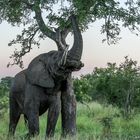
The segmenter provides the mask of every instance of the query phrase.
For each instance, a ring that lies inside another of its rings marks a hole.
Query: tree
[[[33,45],[40,45],[39,41],[47,37],[55,41],[59,50],[66,48],[67,44],[65,40],[69,32],[71,32],[71,25],[68,19],[71,14],[77,15],[78,22],[81,30],[84,31],[87,29],[89,24],[94,22],[98,20],[104,20],[103,24],[101,28],[101,33],[106,33],[106,39],[102,40],[108,42],[108,44],[116,43],[120,39],[119,34],[121,30],[120,26],[127,27],[132,31],[139,31],[140,17],[140,4],[139,0],[124,0],[124,2],[117,0],[0,0],[0,20],[1,22],[5,20],[9,23],[14,26],[19,26],[23,27],[22,33],[9,43],[9,46],[17,44],[21,44],[21,49],[20,51],[16,49],[11,57],[14,60],[12,64],[17,64],[21,67],[23,67],[22,57],[27,53],[31,51]]]

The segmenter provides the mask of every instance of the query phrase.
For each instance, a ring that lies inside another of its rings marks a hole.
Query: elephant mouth
[[[66,79],[69,74],[74,71],[79,71],[84,65],[81,61],[73,60],[71,60],[67,59],[66,62],[66,64],[62,66],[59,65],[58,69],[55,71],[55,76],[53,77],[57,78]]]
[[[83,66],[84,68],[84,64],[80,61],[72,60],[67,59],[67,61],[65,65],[66,69],[68,69],[72,71],[77,71],[81,69]]]

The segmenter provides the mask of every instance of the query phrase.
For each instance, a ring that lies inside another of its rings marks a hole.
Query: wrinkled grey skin
[[[47,53],[42,54],[38,56],[34,59],[32,61],[29,65],[27,69],[22,71],[16,75],[13,81],[10,92],[10,115],[9,134],[14,135],[17,123],[21,114],[23,114],[27,122],[29,130],[29,136],[33,136],[39,134],[39,116],[48,110],[48,119],[46,133],[46,138],[54,135],[55,126],[59,115],[60,109],[61,107],[62,117],[62,129],[63,133],[68,133],[73,135],[76,131],[76,102],[75,97],[73,92],[71,76],[72,71],[76,71],[82,68],[84,64],[80,61],[82,53],[83,46],[82,37],[79,29],[74,20],[72,20],[72,24],[74,33],[74,42],[73,47],[67,52],[67,56],[65,51],[51,51]]]

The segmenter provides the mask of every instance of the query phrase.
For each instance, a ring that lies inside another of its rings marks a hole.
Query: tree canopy
[[[59,49],[63,49],[68,44],[64,41],[70,31],[72,32],[69,18],[73,13],[77,18],[79,26],[82,32],[88,29],[89,24],[94,22],[98,20],[103,20],[101,28],[101,33],[105,33],[106,37],[103,41],[107,41],[108,44],[113,44],[117,42],[120,38],[119,34],[122,26],[128,28],[132,33],[134,30],[137,36],[139,31],[140,17],[140,0],[124,0],[123,2],[120,0],[0,0],[0,21],[6,21],[10,24],[14,26],[21,26],[23,29],[21,34],[17,35],[17,37],[11,41],[10,40],[9,46],[17,44],[21,44],[21,51],[15,50],[13,55],[10,57],[14,60],[13,64],[19,64],[22,68],[22,57],[31,50],[33,45],[40,46],[40,40],[47,37],[55,41]]]

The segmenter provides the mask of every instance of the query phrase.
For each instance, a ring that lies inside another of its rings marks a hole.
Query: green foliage
[[[91,86],[89,83],[89,81],[86,76],[82,76],[80,79],[80,80],[77,78],[75,79],[73,83],[74,85],[74,90],[76,95],[77,101],[81,102],[82,103],[87,102],[91,100],[91,97],[88,95],[89,91],[90,87],[91,89],[90,85]]]
[[[0,86],[0,116],[3,116],[6,111],[7,111],[9,102],[9,89],[12,81],[12,77],[5,77],[1,79]]]
[[[110,29],[107,31],[114,29],[117,31],[117,28],[118,26],[116,21],[118,21],[122,20],[124,24],[125,27],[137,24],[139,24],[139,1],[135,0],[134,1],[128,0],[127,0],[122,3],[121,1],[109,0],[60,0],[45,0],[39,1],[33,2],[35,1],[19,0],[14,0],[10,1],[6,0],[1,0],[0,3],[0,13],[1,21],[6,19],[9,23],[14,24],[23,24],[25,25],[33,22],[34,20],[32,14],[38,7],[37,5],[39,2],[40,6],[44,13],[46,10],[46,17],[48,18],[48,22],[49,26],[54,24],[52,23],[59,25],[64,22],[67,18],[72,13],[76,14],[79,19],[79,24],[80,24],[82,28],[88,28],[88,24],[92,22],[94,22],[99,19],[105,19],[106,22],[104,30]],[[112,33],[110,32],[112,34],[108,35],[112,38],[114,33],[117,35],[117,32]],[[122,7],[121,6],[122,4],[126,5]],[[55,7],[55,10],[51,9]]]
[[[18,64],[22,68],[22,57],[27,53],[31,51],[33,45],[40,45],[40,40],[48,37],[56,42],[58,41],[56,38],[57,35],[56,30],[57,29],[61,30],[61,36],[68,36],[64,32],[72,26],[68,19],[73,13],[77,17],[77,21],[82,32],[89,28],[89,24],[99,20],[103,20],[101,27],[101,33],[105,34],[105,38],[102,42],[107,41],[108,44],[114,44],[120,40],[120,36],[121,27],[127,27],[131,32],[135,32],[137,36],[140,30],[139,28],[140,22],[140,4],[139,0],[123,0],[125,1],[117,0],[40,0],[34,0],[36,1],[30,0],[31,1],[25,0],[0,0],[0,22],[5,21],[9,23],[14,26],[20,26],[24,28],[21,35],[17,35],[17,38],[11,41],[9,45],[21,44],[21,51],[15,50],[13,55],[10,57],[14,59],[14,61],[12,64]],[[61,43],[66,41],[62,40]],[[9,66],[11,63],[10,62],[8,66]],[[72,32],[71,30],[68,32]]]
[[[125,61],[118,66],[114,63],[108,63],[106,68],[95,68],[92,74],[90,74],[83,76],[79,79],[74,80],[74,85],[76,96],[77,94],[77,99],[82,102],[83,101],[90,101],[88,100],[84,100],[88,98],[88,99],[97,100],[103,103],[104,102],[117,106],[122,109],[124,116],[126,117],[130,114],[131,114],[132,109],[140,107],[140,70],[138,66],[137,67],[137,62],[130,59],[126,56]]]
[[[1,78],[1,80],[0,84],[5,88],[7,88],[8,91],[10,87],[11,86],[13,77],[7,76],[8,77]]]

